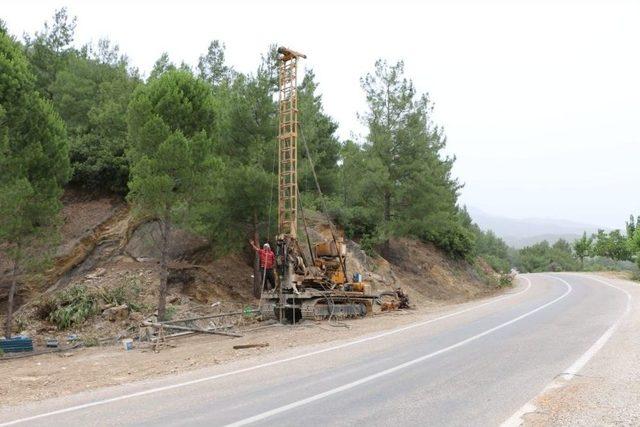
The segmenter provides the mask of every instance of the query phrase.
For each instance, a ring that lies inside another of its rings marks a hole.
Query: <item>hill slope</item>
[[[82,340],[94,342],[109,342],[138,333],[138,325],[143,318],[153,314],[157,296],[157,224],[153,222],[137,222],[131,216],[128,208],[121,199],[107,197],[92,198],[80,193],[68,192],[64,199],[62,241],[57,249],[54,267],[45,273],[44,280],[30,282],[20,287],[16,320],[19,329],[41,342],[48,337],[66,337],[70,332],[80,335]],[[387,258],[367,256],[355,242],[348,241],[347,269],[350,273],[359,272],[379,291],[401,287],[408,293],[413,305],[426,306],[443,301],[463,301],[493,292],[495,288],[487,284],[490,269],[452,260],[434,246],[407,239],[397,239],[390,242]],[[174,230],[172,238],[168,304],[175,319],[209,312],[213,303],[220,302],[225,308],[232,309],[259,303],[252,295],[252,250],[215,258],[206,240],[180,230]],[[100,299],[99,310],[85,321],[66,330],[58,330],[48,319],[53,301],[69,290],[78,288],[92,295],[115,295],[119,300],[126,299],[132,309],[116,320],[104,314],[113,304]],[[312,240],[325,239],[329,228],[320,215],[309,213]],[[6,298],[0,295],[0,310]]]
[[[517,249],[546,240],[552,242],[561,238],[570,241],[580,237],[585,231],[589,234],[597,231],[598,227],[594,225],[559,219],[539,218],[534,218],[516,219],[489,214],[473,207],[469,207],[469,212],[472,218],[482,229],[491,230],[504,240],[507,244]]]

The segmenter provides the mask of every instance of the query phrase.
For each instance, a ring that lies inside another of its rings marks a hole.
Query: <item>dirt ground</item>
[[[0,378],[6,379],[0,383],[0,401],[4,405],[11,405],[79,392],[100,387],[117,385],[150,378],[174,374],[212,365],[249,358],[258,354],[274,353],[291,347],[321,343],[355,337],[408,324],[422,319],[427,315],[433,316],[453,306],[433,303],[429,308],[393,312],[357,320],[347,320],[337,323],[307,321],[297,326],[275,324],[264,326],[260,329],[247,332],[240,339],[208,335],[188,336],[166,341],[170,345],[155,353],[145,344],[135,344],[134,350],[126,351],[120,346],[81,348],[64,352],[48,354],[13,360],[0,360]],[[268,347],[237,350],[233,349],[234,344],[268,343]]]

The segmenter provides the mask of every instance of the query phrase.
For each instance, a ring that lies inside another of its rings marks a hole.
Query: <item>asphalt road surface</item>
[[[587,276],[549,273],[519,276],[517,285],[505,294],[456,308],[438,317],[381,333],[321,346],[295,348],[283,353],[273,354],[157,380],[104,389],[17,407],[0,408],[0,425],[77,426],[104,425],[276,425],[280,426],[369,425],[415,425],[490,426],[502,423],[570,367],[580,369],[606,340],[631,307],[631,296],[626,290]]]

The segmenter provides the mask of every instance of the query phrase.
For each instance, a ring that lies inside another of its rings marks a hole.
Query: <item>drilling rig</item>
[[[346,266],[346,246],[329,220],[332,239],[311,245],[305,225],[308,247],[307,257],[301,248],[298,238],[298,187],[297,174],[299,121],[298,117],[297,68],[299,59],[307,57],[303,54],[280,46],[278,50],[279,109],[278,142],[278,233],[276,237],[276,261],[279,281],[276,288],[262,293],[261,311],[263,318],[273,318],[294,323],[302,319],[315,320],[337,318],[362,317],[373,312],[375,304],[381,306],[383,310],[397,308],[408,302],[401,290],[373,294],[370,284],[357,280],[349,281]]]

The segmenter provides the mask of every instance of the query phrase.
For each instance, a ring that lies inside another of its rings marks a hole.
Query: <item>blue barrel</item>
[[[33,351],[33,342],[31,338],[22,336],[19,336],[8,339],[0,339],[0,347],[5,353],[18,352]]]

